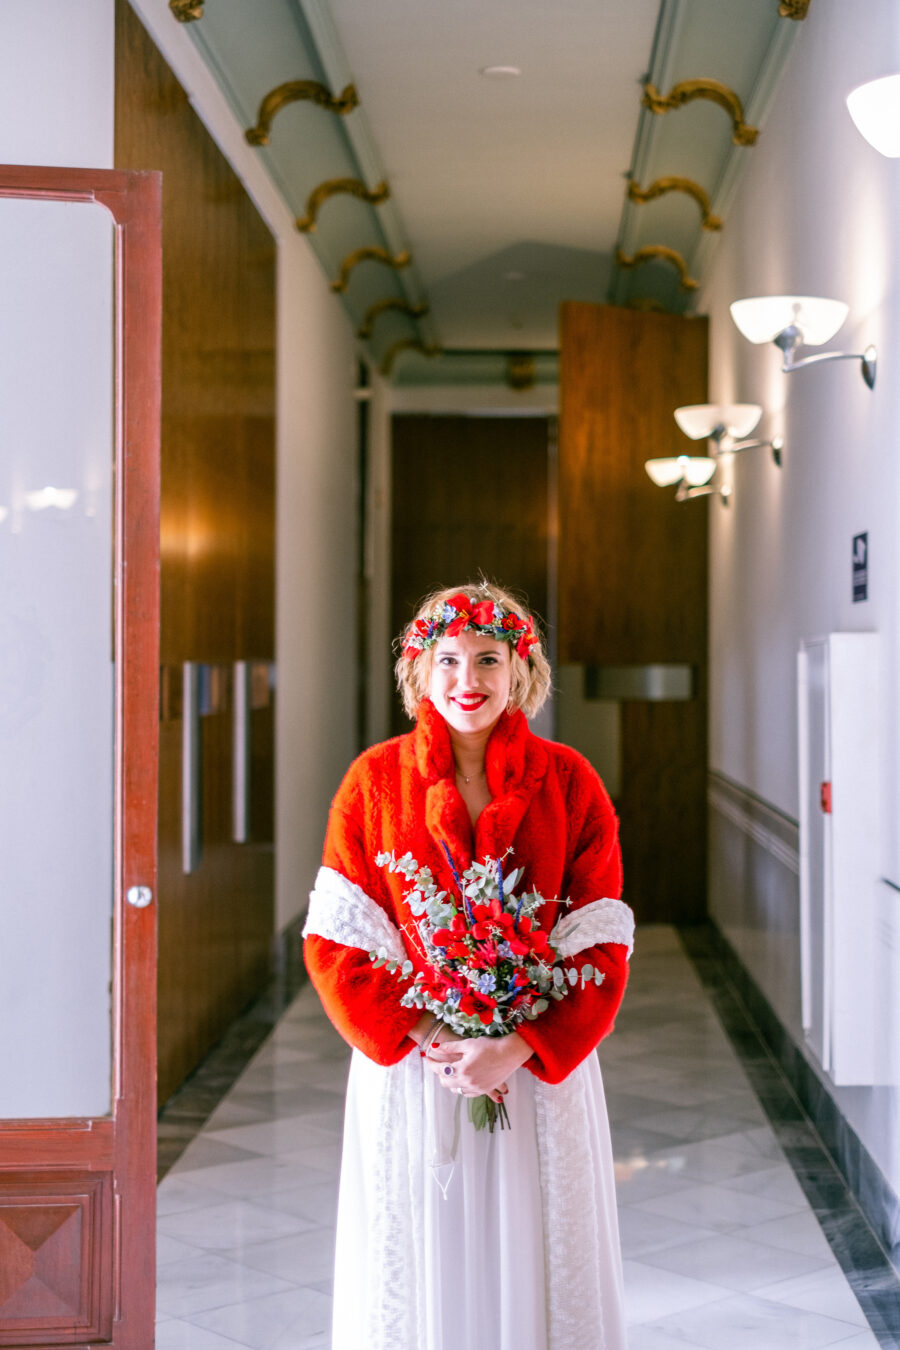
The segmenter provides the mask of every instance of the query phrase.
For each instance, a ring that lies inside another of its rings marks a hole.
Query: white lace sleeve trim
[[[630,908],[622,901],[609,898],[601,898],[563,916],[555,925],[550,935],[550,943],[562,957],[570,957],[587,947],[607,943],[621,944],[627,946],[629,959],[633,951],[634,929],[634,916]]]
[[[379,905],[360,887],[335,870],[324,866],[319,868],[303,932],[304,937],[314,934],[343,945],[369,951],[383,951],[388,959],[403,961],[406,955],[400,933]]]

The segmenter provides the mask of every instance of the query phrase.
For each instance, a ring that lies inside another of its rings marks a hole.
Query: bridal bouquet
[[[393,852],[376,855],[377,864],[403,876],[412,886],[406,897],[416,921],[415,932],[408,935],[427,963],[427,971],[420,971],[400,999],[401,1005],[430,1011],[460,1037],[508,1035],[525,1020],[534,1020],[550,1006],[550,1000],[561,1000],[575,984],[601,983],[605,975],[588,963],[579,968],[563,966],[546,933],[533,919],[545,899],[536,891],[513,893],[522,873],[516,868],[504,876],[500,858],[475,862],[460,875],[445,844],[444,848],[458,891],[455,896],[439,888],[429,868],[421,867],[409,852],[398,859]],[[469,1098],[469,1116],[477,1129],[509,1125],[505,1105],[485,1096]],[[412,960],[389,960],[384,949],[368,953],[371,961],[406,979],[414,972]]]

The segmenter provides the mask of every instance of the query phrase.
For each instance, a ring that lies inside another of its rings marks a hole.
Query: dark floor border
[[[165,1103],[158,1116],[157,1180],[161,1181],[203,1126],[275,1026],[307,979],[302,957],[302,929],[304,920],[301,915],[273,938],[270,978],[264,990],[244,1010],[180,1088]]]
[[[819,1098],[824,1095],[835,1112],[834,1104],[818,1083],[819,1092],[811,1091],[806,1078],[812,1072],[729,944],[712,922],[678,929],[680,940],[703,985],[755,1091],[780,1144],[867,1319],[883,1350],[900,1350],[900,1278],[881,1239],[867,1219],[849,1177],[843,1173],[839,1151],[832,1143],[842,1144],[850,1129],[838,1130]],[[851,1155],[858,1168],[860,1153],[875,1167],[854,1134],[857,1151]]]

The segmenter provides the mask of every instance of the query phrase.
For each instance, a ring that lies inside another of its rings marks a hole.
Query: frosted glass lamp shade
[[[893,158],[900,157],[900,73],[875,80],[858,87],[847,96],[846,103],[852,119],[863,137],[882,155]]]
[[[843,324],[849,308],[844,302],[829,299],[801,296],[768,296],[742,299],[732,303],[730,307],[733,320],[740,331],[750,342],[758,344],[774,341],[785,329],[794,326],[801,331],[803,344],[817,346],[829,341]]]
[[[684,480],[691,486],[698,486],[706,484],[715,472],[716,460],[708,457],[696,457],[680,456],[652,459],[645,462],[645,469],[654,483],[661,487],[672,486]]]
[[[675,410],[674,417],[683,433],[695,440],[709,438],[716,427],[723,426],[727,435],[734,439],[742,439],[749,435],[758,422],[762,414],[762,408],[758,405],[737,404],[733,405],[719,405],[705,404],[683,406]]]

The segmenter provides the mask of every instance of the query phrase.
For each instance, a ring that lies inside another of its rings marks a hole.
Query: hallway
[[[900,1280],[885,1258],[704,944],[702,933],[690,936],[693,963],[671,928],[639,929],[629,992],[614,1034],[600,1046],[613,1131],[632,1350],[812,1350],[833,1345],[853,1350],[900,1346]],[[229,1091],[220,1070],[222,1099],[159,1187],[159,1350],[320,1350],[328,1346],[330,1272],[347,1052],[306,983]],[[766,1117],[750,1081],[767,1101]]]

